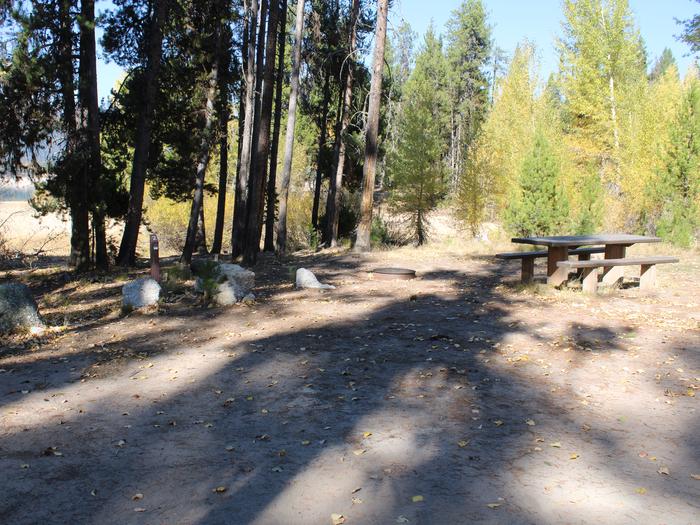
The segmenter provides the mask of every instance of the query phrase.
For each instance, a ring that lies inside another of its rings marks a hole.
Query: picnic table
[[[562,261],[567,261],[571,250],[574,250],[582,246],[602,246],[604,250],[604,258],[617,260],[624,259],[626,254],[626,248],[636,243],[657,243],[662,241],[659,237],[625,234],[600,234],[596,235],[570,236],[549,236],[514,238],[510,241],[514,243],[547,246],[547,283],[554,286],[559,286],[567,280],[569,268],[558,263]],[[623,265],[606,267],[606,281],[612,281],[620,279],[624,271]]]

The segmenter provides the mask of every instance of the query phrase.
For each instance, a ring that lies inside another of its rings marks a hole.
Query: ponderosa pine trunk
[[[276,231],[276,251],[278,255],[283,255],[286,251],[287,228],[286,227],[288,193],[292,166],[297,103],[299,86],[299,75],[301,56],[301,48],[304,20],[304,0],[298,0],[296,16],[295,39],[292,61],[292,67],[290,83],[290,94],[288,110],[288,117],[285,141],[285,151],[280,186],[278,220]]]
[[[244,121],[243,133],[240,147],[239,166],[237,175],[232,235],[232,260],[243,253],[246,224],[250,171],[252,152],[252,142],[255,108],[255,48],[258,5],[258,0],[246,0],[248,32],[247,45],[245,50],[246,56]]]
[[[144,74],[142,93],[142,106],[138,118],[131,173],[129,203],[124,231],[118,255],[118,264],[127,266],[135,264],[135,255],[142,215],[145,184],[145,178],[151,144],[152,124],[155,106],[158,82],[161,64],[163,33],[162,29],[168,14],[171,0],[155,0],[155,9],[149,24],[147,51],[147,57]]]
[[[99,110],[98,102],[95,27],[95,0],[81,0],[80,43],[79,88],[78,92],[80,108],[80,123],[83,130],[83,137],[88,155],[87,162],[83,163],[86,171],[84,176],[90,187],[92,219],[96,267],[100,269],[106,269],[109,263],[106,242],[104,207],[104,200],[101,196],[100,180],[102,167],[101,154]]]
[[[318,230],[318,220],[320,201],[320,197],[322,181],[323,156],[327,135],[327,122],[331,95],[330,86],[330,71],[327,70],[324,82],[321,118],[319,122],[319,131],[318,150],[316,168],[316,172],[311,220],[313,229]]]
[[[62,98],[62,118],[64,131],[66,138],[66,144],[64,152],[65,158],[71,160],[77,155],[80,141],[76,118],[75,85],[73,62],[73,19],[70,12],[72,2],[68,0],[60,0],[59,8],[58,53],[60,86]],[[90,268],[90,259],[89,218],[87,202],[88,192],[86,174],[86,169],[72,169],[68,176],[68,185],[66,197],[70,208],[71,224],[71,240],[70,265],[74,267],[77,272],[84,272]]]
[[[228,25],[221,28],[221,41],[219,62],[220,66],[219,79],[219,103],[218,114],[219,136],[219,179],[217,201],[217,208],[211,253],[220,254],[222,246],[226,201],[226,195],[228,179],[228,152],[229,148],[228,133],[228,125],[230,116],[229,86],[231,79],[231,42],[232,34]],[[227,8],[225,15],[227,21],[229,13]]]
[[[384,56],[388,9],[388,0],[377,0],[377,24],[375,34],[375,45],[373,61],[373,69],[370,90],[365,150],[365,159],[363,169],[363,175],[361,209],[354,250],[360,252],[370,251],[371,247],[370,241],[377,156],[378,150],[378,132]]]
[[[331,248],[337,246],[340,205],[340,199],[346,152],[346,136],[350,121],[350,107],[352,103],[354,56],[356,49],[356,27],[359,14],[360,0],[353,0],[349,31],[349,41],[347,59],[347,69],[345,80],[342,108],[342,117],[340,131],[338,135],[335,151],[333,169],[330,180],[326,211],[326,225],[324,237],[324,243]]]
[[[217,53],[211,66],[207,81],[207,89],[204,108],[204,123],[200,145],[197,157],[194,192],[185,243],[180,259],[181,263],[190,265],[196,242],[197,234],[200,230],[199,225],[200,219],[202,223],[201,231],[203,232],[203,202],[205,175],[208,164],[214,136],[213,129],[213,123],[215,110],[214,106],[217,92],[219,66]]]
[[[269,7],[268,28],[267,33],[265,55],[267,59],[264,65],[263,91],[261,99],[259,129],[256,151],[254,157],[255,165],[251,173],[248,204],[244,253],[243,254],[243,262],[250,267],[255,264],[260,247],[260,243],[264,205],[264,194],[270,146],[270,129],[271,125],[275,67],[275,55],[278,27],[277,29],[279,8],[278,0],[272,0]]]
[[[277,162],[282,110],[282,95],[284,80],[285,35],[286,27],[287,0],[282,0],[282,4],[280,16],[278,43],[278,57],[275,92],[275,107],[272,140],[270,152],[270,161],[269,174],[267,186],[267,205],[265,225],[264,247],[264,251],[272,252],[275,248],[274,241],[274,231],[275,211],[277,199],[276,188],[276,182]]]

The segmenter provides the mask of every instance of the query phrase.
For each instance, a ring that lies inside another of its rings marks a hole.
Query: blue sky
[[[519,42],[526,38],[537,45],[544,79],[557,68],[557,57],[554,45],[556,37],[560,34],[562,17],[561,0],[484,0],[488,11],[496,42],[510,56]],[[674,37],[681,31],[674,19],[691,19],[699,5],[692,0],[629,0],[636,22],[645,41],[651,63],[667,46],[672,50],[683,75],[692,61],[688,47]],[[459,5],[461,0],[394,0],[389,25],[396,27],[402,19],[406,20],[419,35],[419,44],[426,29],[432,20],[438,32],[442,32],[450,13]],[[101,59],[98,66],[99,96],[105,98],[121,74],[120,68]],[[112,2],[98,2],[103,9]]]
[[[555,38],[561,34],[562,10],[562,0],[483,0],[489,14],[489,19],[497,45],[505,50],[510,58],[518,43],[526,38],[536,44],[544,78],[557,69],[558,59],[555,49]],[[629,0],[637,25],[646,44],[650,63],[667,47],[671,48],[683,75],[692,61],[692,57],[686,56],[689,52],[688,46],[674,38],[681,31],[674,19],[690,19],[700,7],[694,0]],[[422,42],[422,36],[432,20],[437,32],[442,33],[451,12],[460,4],[462,0],[395,0],[390,16],[392,25],[396,27],[402,19],[406,20],[420,36],[418,43]]]

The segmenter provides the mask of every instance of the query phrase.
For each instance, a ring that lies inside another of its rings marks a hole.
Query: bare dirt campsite
[[[0,0],[0,525],[700,525],[700,0],[540,0],[533,2],[488,0]]]
[[[518,284],[518,264],[452,251],[410,248],[363,255],[296,256],[280,263],[270,258],[257,278],[258,301],[253,305],[202,309],[188,291],[172,289],[156,313],[120,315],[120,275],[74,278],[61,267],[12,272],[12,276],[29,284],[52,328],[41,338],[4,340],[0,357],[0,486],[2,523],[193,523],[320,524],[342,519],[347,523],[621,523],[693,524],[700,513],[697,392],[700,383],[700,305],[695,291],[700,285],[700,257],[688,253],[680,264],[659,269],[659,292],[641,297],[636,287],[596,296]],[[385,282],[368,279],[368,270],[384,266],[410,266],[419,274],[415,280]],[[336,285],[334,290],[294,290],[293,269],[303,266],[314,270],[321,281]]]

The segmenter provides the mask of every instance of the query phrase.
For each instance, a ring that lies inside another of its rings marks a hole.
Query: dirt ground
[[[645,296],[634,286],[591,297],[577,291],[518,286],[518,263],[501,263],[490,257],[409,249],[358,256],[347,254],[298,256],[281,263],[266,257],[258,266],[257,304],[223,309],[196,307],[190,295],[174,287],[157,313],[120,315],[119,290],[127,275],[75,281],[62,269],[13,273],[31,285],[47,318],[56,327],[42,338],[5,340],[0,356],[0,524],[332,524],[465,524],[700,524],[700,421],[696,396],[700,381],[700,255],[684,255],[681,264],[659,267],[659,292]],[[404,266],[419,271],[414,281],[384,282],[369,280],[366,271],[381,265]],[[337,289],[322,292],[293,290],[294,268],[305,266]]]

